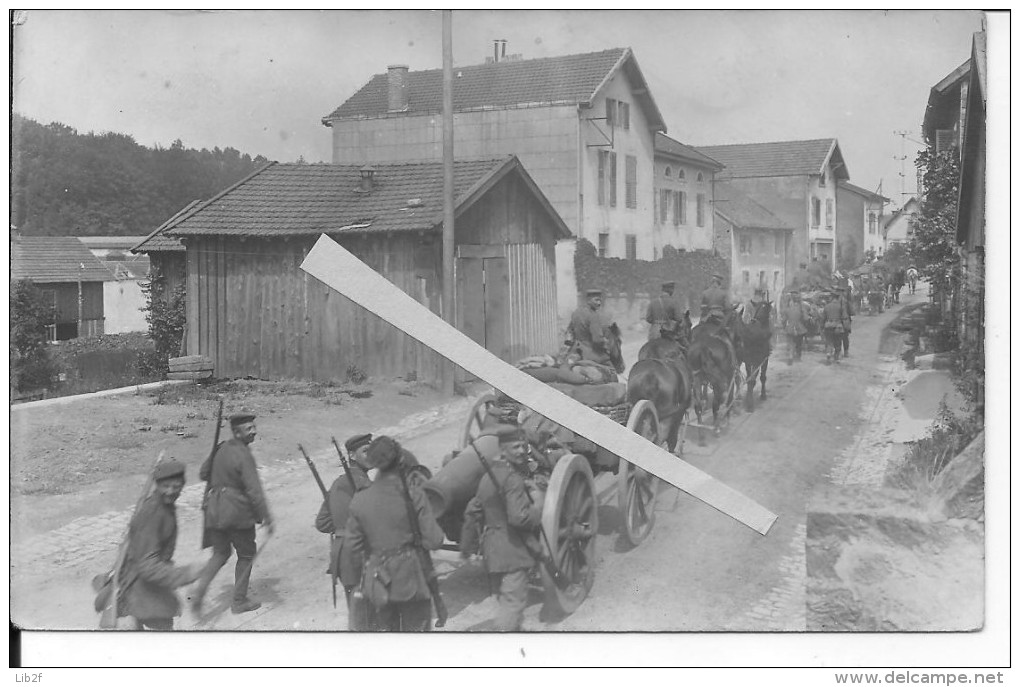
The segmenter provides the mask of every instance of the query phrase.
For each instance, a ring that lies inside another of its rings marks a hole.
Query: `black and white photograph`
[[[986,450],[986,418],[1005,402],[986,390],[986,214],[992,251],[1009,251],[1008,217],[986,211],[986,151],[1008,145],[1008,118],[987,140],[988,122],[1008,117],[1009,16],[970,10],[10,10],[10,621],[27,642],[35,635],[66,643],[197,636],[218,644],[271,632],[294,648],[344,632],[369,647],[382,633],[447,633],[453,648],[470,633],[551,643],[578,632],[595,642],[715,638],[706,654],[677,656],[680,663],[739,665],[735,642],[862,638],[889,661],[896,636],[930,648],[929,665],[968,665],[967,652],[938,655],[948,643],[987,640],[1008,588],[988,574],[992,555],[1008,571],[1008,447]],[[779,665],[869,665],[864,655],[817,649]],[[111,647],[112,664],[136,665],[137,657]],[[985,485],[998,484],[998,508],[986,508]],[[1003,393],[1003,361],[987,381]],[[998,342],[1009,300],[1000,288]],[[1008,162],[994,189],[1008,195]],[[608,665],[637,660],[605,654]]]

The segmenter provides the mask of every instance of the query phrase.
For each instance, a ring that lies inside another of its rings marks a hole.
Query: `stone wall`
[[[618,258],[599,258],[591,242],[579,239],[574,257],[574,267],[579,303],[583,301],[583,293],[590,288],[601,288],[604,292],[604,311],[607,317],[624,329],[632,328],[643,320],[649,300],[659,294],[662,281],[672,280],[676,282],[675,296],[683,309],[690,308],[696,320],[702,291],[710,285],[712,273],[722,274],[725,284],[730,282],[730,261],[712,251],[678,251],[666,246],[663,257],[656,261],[629,260]],[[561,321],[561,330],[565,329],[567,321]]]

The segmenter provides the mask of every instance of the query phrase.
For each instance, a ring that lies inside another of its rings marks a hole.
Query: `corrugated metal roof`
[[[375,164],[373,188],[370,192],[360,191],[361,165],[305,164],[272,163],[222,194],[168,223],[163,233],[170,237],[194,235],[278,236],[352,232],[364,233],[418,231],[430,231],[441,224],[443,217],[442,195],[443,173],[441,162]],[[568,229],[513,155],[499,158],[456,161],[454,171],[454,190],[458,212],[475,199],[476,192],[501,172],[517,169],[558,225],[561,235],[569,236]]]
[[[453,99],[454,111],[461,111],[555,104],[588,104],[618,67],[624,68],[635,90],[635,95],[644,108],[652,129],[665,131],[665,123],[652,97],[632,51],[628,48],[614,48],[598,52],[525,60],[505,61],[454,68]],[[388,115],[441,113],[442,95],[442,69],[407,72],[406,79],[407,109],[398,113],[390,113],[388,107],[388,73],[376,74],[363,87],[322,120],[327,126],[331,120],[370,118]]]
[[[73,282],[80,280],[84,282],[109,281],[115,278],[77,237],[49,237],[22,236],[11,239],[11,280],[19,280],[26,279],[38,283]]]
[[[793,228],[787,225],[764,206],[731,184],[724,182],[717,182],[714,191],[714,212],[739,229],[767,229],[793,231]]]
[[[691,146],[682,143],[658,131],[655,136],[654,149],[656,154],[663,154],[681,158],[696,164],[699,164],[717,171],[725,166]]]
[[[717,176],[732,178],[817,175],[821,173],[831,154],[835,159],[837,180],[849,178],[837,141],[833,138],[822,139],[708,146],[698,146],[699,151],[718,161],[726,167]]]

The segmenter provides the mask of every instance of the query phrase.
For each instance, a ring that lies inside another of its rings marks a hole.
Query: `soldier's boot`
[[[250,599],[245,599],[240,601],[235,600],[231,606],[231,612],[234,614],[239,614],[256,610],[262,606],[261,602],[254,601]]]
[[[261,603],[251,600],[247,597],[251,572],[254,560],[253,558],[242,557],[238,557],[235,567],[235,583],[233,599],[231,609],[232,613],[237,614],[243,613],[255,610],[261,607]]]

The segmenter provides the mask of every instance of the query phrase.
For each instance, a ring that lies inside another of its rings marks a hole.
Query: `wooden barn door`
[[[503,358],[508,354],[508,343],[506,323],[509,310],[508,295],[509,276],[507,260],[503,253],[503,246],[460,245],[456,268],[458,328],[476,342],[497,356]]]

